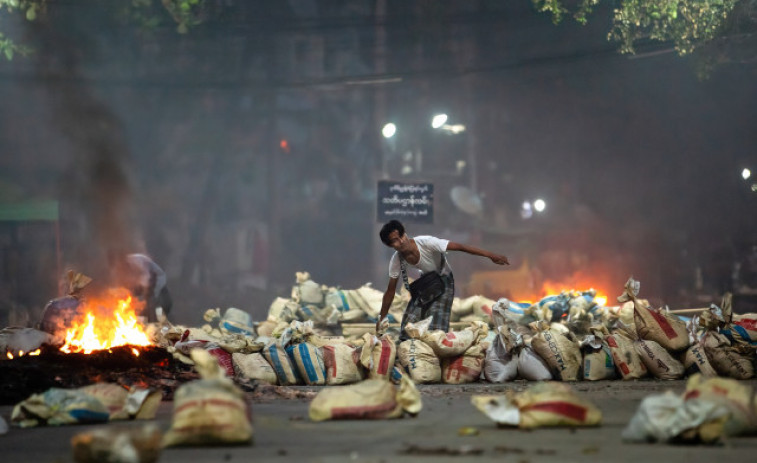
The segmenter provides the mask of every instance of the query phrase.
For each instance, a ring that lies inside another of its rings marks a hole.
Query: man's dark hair
[[[397,220],[391,220],[384,224],[381,229],[379,235],[381,240],[385,245],[390,246],[389,236],[394,230],[398,231],[399,235],[402,236],[405,234],[405,229],[402,223]]]

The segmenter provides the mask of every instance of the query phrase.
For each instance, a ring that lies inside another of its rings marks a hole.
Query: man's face
[[[407,247],[410,241],[407,235],[408,234],[400,235],[398,230],[393,230],[388,236],[389,246],[397,251],[401,251]]]

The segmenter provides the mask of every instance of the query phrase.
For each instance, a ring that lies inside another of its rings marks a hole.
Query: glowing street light
[[[540,212],[544,211],[546,206],[546,202],[542,199],[538,199],[534,201],[533,205],[534,209],[538,212]]]
[[[386,138],[388,139],[394,136],[396,133],[397,128],[395,124],[391,123],[386,123],[382,129],[382,135]]]
[[[744,168],[741,174],[743,179],[746,180],[750,178],[751,177],[751,173],[750,169],[746,168]]]
[[[433,116],[431,124],[432,128],[437,129],[438,129],[445,125],[448,119],[448,117],[446,114],[442,113],[443,114],[438,114]]]

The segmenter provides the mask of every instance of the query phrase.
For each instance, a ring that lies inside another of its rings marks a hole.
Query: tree
[[[715,65],[728,63],[749,64],[757,62],[757,0],[623,0],[613,8],[611,29],[608,34],[608,39],[619,43],[621,53],[635,53],[637,43],[647,40],[671,43],[680,56],[695,55],[698,59],[699,71],[706,75]],[[585,24],[593,11],[601,3],[609,3],[603,0],[532,0],[537,10],[551,14],[554,23],[560,23],[568,14],[581,24]]]
[[[208,17],[211,7],[208,0],[106,0],[115,3],[114,10],[118,16],[124,20],[131,21],[146,29],[155,28],[169,21],[175,22],[178,33],[187,33],[190,27],[200,24]],[[0,0],[0,15],[4,10],[8,13],[23,13],[28,21],[35,21],[39,14],[46,12],[47,0]],[[15,54],[28,55],[32,50],[29,46],[22,45],[7,37],[0,30],[0,51],[8,60],[12,60]]]

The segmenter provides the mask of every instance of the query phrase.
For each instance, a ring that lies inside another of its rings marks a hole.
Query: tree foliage
[[[608,39],[618,42],[622,53],[635,53],[635,43],[643,39],[672,43],[680,55],[686,55],[719,41],[735,38],[743,38],[743,34],[753,34],[757,20],[757,1],[753,0],[623,0],[618,3],[614,1],[612,24]],[[568,0],[532,0],[538,10],[551,14],[554,23],[559,23],[566,15],[571,15],[580,23],[586,23],[588,17],[600,2],[610,0],[581,0],[575,3]]]
[[[105,2],[111,2],[116,15],[141,27],[148,29],[157,27],[169,21],[176,24],[177,33],[187,33],[189,29],[202,23],[206,16],[208,0],[101,0]],[[47,0],[0,0],[0,14],[24,14],[26,19],[30,21],[36,20],[38,16],[46,11]],[[32,51],[30,47],[18,43],[5,35],[0,30],[0,52],[10,61],[16,54],[27,55]]]

